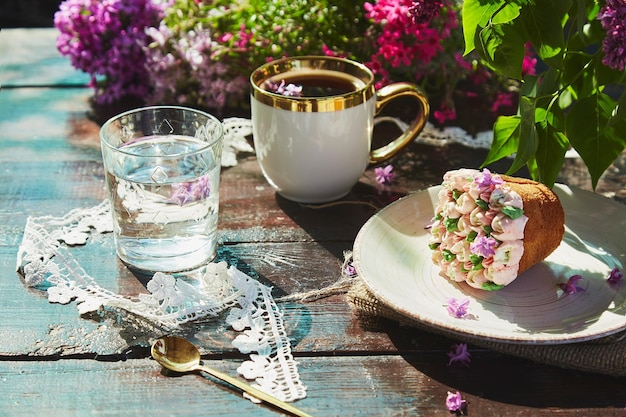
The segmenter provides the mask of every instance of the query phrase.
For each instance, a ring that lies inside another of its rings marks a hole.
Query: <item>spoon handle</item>
[[[288,403],[282,401],[273,396],[262,391],[248,384],[230,376],[229,375],[203,365],[198,365],[197,369],[202,371],[239,389],[258,399],[275,406],[296,416],[303,417],[312,417],[312,416]]]

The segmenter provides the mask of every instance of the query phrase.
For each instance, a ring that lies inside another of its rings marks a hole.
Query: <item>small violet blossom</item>
[[[467,403],[462,397],[459,391],[455,393],[448,391],[446,401],[446,406],[449,411],[454,412],[460,412],[466,407]]]
[[[580,291],[584,291],[584,289],[578,286],[577,283],[584,278],[582,276],[577,274],[570,277],[566,283],[559,284],[561,288],[566,294],[570,295],[574,294]]]
[[[621,281],[623,277],[623,273],[616,267],[611,270],[611,271],[607,280],[610,284],[615,284]]]
[[[189,202],[200,201],[208,197],[211,191],[210,182],[208,175],[200,176],[195,182],[185,182],[173,185],[170,197],[170,200],[182,206]]]
[[[478,185],[480,189],[493,189],[496,185],[500,185],[504,183],[504,180],[498,175],[492,175],[490,171],[486,167],[483,171],[474,178],[474,182]]]
[[[357,275],[357,271],[352,262],[349,262],[346,266],[343,273],[349,277],[353,277]]]
[[[284,80],[281,80],[280,85],[272,82],[267,82],[267,87],[268,91],[285,96],[292,97],[302,97],[302,87],[291,83],[286,85]]]
[[[474,254],[482,256],[488,258],[495,255],[495,250],[498,245],[498,241],[492,237],[481,236],[476,237],[475,241],[470,244],[470,251]]]
[[[463,343],[459,343],[461,344],[456,344],[452,346],[452,351],[448,353],[450,359],[448,365],[452,365],[456,363],[460,365],[468,367],[470,364],[471,356],[467,349],[467,344]]]
[[[377,182],[382,185],[391,183],[395,179],[395,174],[393,171],[393,165],[388,165],[384,167],[379,167],[375,168],[375,177]]]
[[[470,302],[469,298],[462,299],[450,298],[446,300],[446,307],[449,314],[454,317],[459,318],[463,318],[467,316],[468,312],[467,310]]]

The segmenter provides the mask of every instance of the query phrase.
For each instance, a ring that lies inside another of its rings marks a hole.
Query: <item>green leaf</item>
[[[546,120],[541,122],[537,123],[538,146],[535,158],[537,166],[537,173],[532,177],[550,187],[553,186],[557,179],[562,166],[565,154],[569,146],[569,142],[567,138],[560,130],[556,129]]]
[[[508,24],[494,25],[496,24],[490,24],[476,33],[475,46],[476,50],[485,63],[499,73],[510,78],[521,80],[522,76],[522,65],[525,53],[524,42],[512,25]]]
[[[519,143],[515,159],[506,174],[513,174],[523,167],[530,160],[535,156],[537,150],[538,144],[537,130],[535,124],[535,101],[531,98],[522,96],[520,99],[520,115],[521,117],[519,133]]]
[[[564,32],[561,26],[562,17],[558,14],[550,0],[541,0],[542,4],[540,8],[532,4],[522,9],[521,20],[524,28],[539,57],[546,62],[555,66],[560,67],[562,63],[562,55],[565,44],[564,37]]]
[[[626,121],[622,118],[618,121],[609,123],[616,108],[616,102],[605,94],[599,93],[578,101],[571,109],[566,120],[566,131],[570,142],[584,161],[591,177],[593,189],[595,189],[600,178],[605,171],[621,153],[626,145],[626,139],[623,134],[626,129]]]
[[[483,283],[481,287],[483,290],[488,291],[496,291],[501,289],[504,288],[504,285],[496,284],[490,281],[486,281],[488,282]]]
[[[488,154],[484,162],[482,163],[481,168],[486,166],[501,159],[509,156],[516,152],[519,142],[519,135],[518,131],[520,126],[521,118],[520,116],[499,116],[495,123],[493,130],[493,140]]]
[[[465,43],[465,49],[464,54],[466,55],[475,49],[475,45],[474,41],[477,31],[487,25],[497,11],[502,7],[506,6],[507,2],[504,0],[493,1],[475,0],[464,0],[462,8],[462,18],[463,32]]]
[[[506,206],[502,207],[501,212],[507,216],[512,219],[516,219],[522,216],[524,213],[523,209],[517,207],[509,206]]]

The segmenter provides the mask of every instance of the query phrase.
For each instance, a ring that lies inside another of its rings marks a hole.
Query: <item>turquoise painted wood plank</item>
[[[442,362],[436,355],[400,357],[390,356],[298,357],[301,379],[308,389],[308,396],[294,404],[315,416],[401,416],[450,417],[445,405],[446,392],[460,390],[468,403],[469,415],[509,417],[585,416],[623,417],[623,382],[617,382],[604,392],[596,387],[605,384],[601,377],[589,376],[585,381],[575,374],[569,374],[569,381],[550,372],[542,372],[522,361],[511,361],[504,358],[493,358],[488,366],[478,366],[474,369],[451,369],[445,365],[428,365],[432,361]],[[151,359],[131,359],[121,362],[105,362],[76,359],[64,359],[59,361],[37,362],[0,361],[0,408],[7,417],[54,415],[59,417],[93,415],[158,416],[270,416],[282,414],[243,399],[229,389],[197,375],[170,377],[163,374],[159,365]],[[207,365],[235,376],[238,360],[207,360]],[[512,375],[523,384],[524,389],[512,389]],[[509,372],[500,372],[503,364]]]
[[[39,28],[37,29],[3,29],[0,33],[0,85],[4,87],[27,86],[66,85],[85,86],[89,81],[89,76],[75,69],[71,65],[69,58],[61,56],[56,47],[57,30],[53,28]],[[4,95],[0,92],[0,101]]]

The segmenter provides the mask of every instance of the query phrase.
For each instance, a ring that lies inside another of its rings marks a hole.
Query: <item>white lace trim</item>
[[[300,380],[296,362],[292,356],[290,341],[284,326],[282,313],[271,295],[271,289],[224,262],[209,264],[201,276],[192,281],[157,272],[147,284],[148,293],[132,298],[116,294],[101,287],[80,265],[70,252],[71,246],[86,244],[91,233],[112,232],[112,222],[108,200],[92,208],[73,210],[62,217],[47,216],[27,219],[23,239],[17,255],[17,270],[23,275],[26,285],[46,291],[49,302],[67,304],[74,300],[81,315],[104,308],[126,311],[170,330],[176,329],[182,324],[206,317],[214,317],[229,309],[225,322],[241,333],[231,343],[251,359],[242,363],[237,371],[244,377],[255,381],[259,388],[284,401],[292,401],[306,397],[306,388]]]
[[[438,128],[429,122],[427,122],[424,128],[415,141],[420,143],[424,143],[435,146],[444,146],[453,143],[460,144],[471,148],[480,149],[490,149],[493,139],[493,131],[487,131],[480,132],[473,136],[463,129],[459,127],[450,127]],[[379,117],[375,119],[375,124],[389,122],[395,124],[401,131],[405,131],[409,125],[398,118],[388,117]]]
[[[231,167],[237,165],[237,156],[239,152],[254,153],[254,149],[249,143],[246,137],[252,135],[252,121],[244,118],[227,118],[223,120],[224,134],[223,146],[221,164],[224,167]]]

